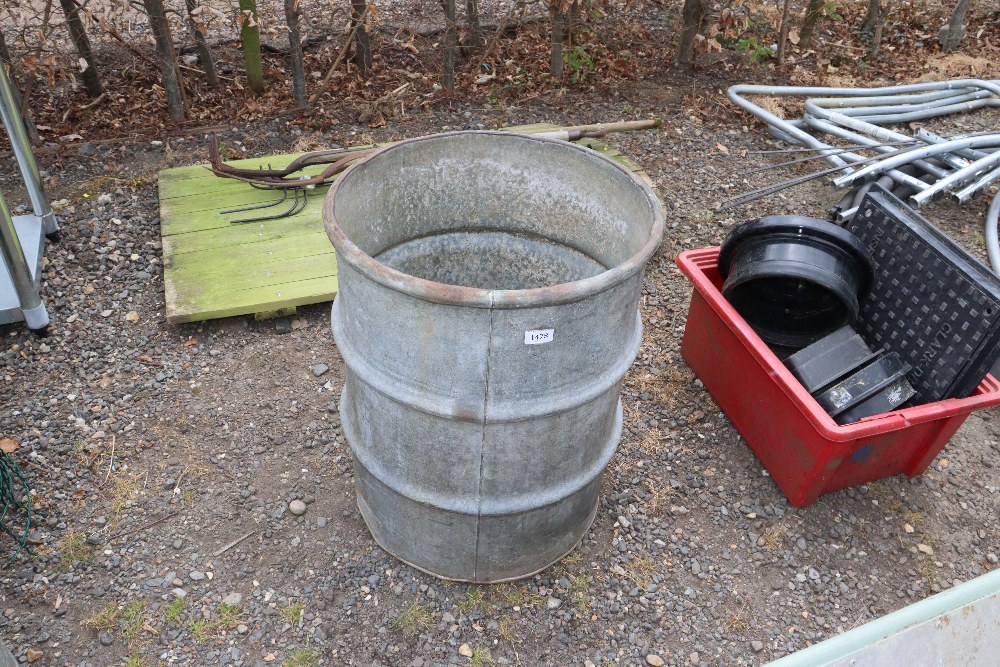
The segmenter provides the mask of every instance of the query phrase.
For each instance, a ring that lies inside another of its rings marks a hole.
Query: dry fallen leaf
[[[140,314],[136,311],[129,311],[125,316],[125,320],[129,322],[138,322],[140,319]]]
[[[6,454],[10,454],[17,451],[20,447],[19,443],[11,438],[5,438],[0,438],[0,451]]]

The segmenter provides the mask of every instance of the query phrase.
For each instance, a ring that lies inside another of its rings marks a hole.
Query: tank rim
[[[328,236],[338,254],[338,261],[345,261],[367,277],[387,287],[426,301],[448,305],[488,308],[518,308],[556,305],[574,302],[604,291],[626,280],[641,270],[660,245],[664,232],[663,209],[655,193],[638,175],[611,159],[580,145],[559,140],[505,131],[474,130],[448,132],[407,139],[380,149],[346,169],[333,183],[324,202],[323,217]],[[648,236],[641,248],[624,262],[593,276],[579,280],[537,288],[518,290],[501,290],[461,286],[424,279],[396,270],[367,254],[349,238],[337,221],[334,204],[341,184],[371,160],[411,144],[451,137],[469,135],[499,136],[542,143],[555,143],[578,151],[588,159],[602,160],[633,182],[645,196],[654,218]]]

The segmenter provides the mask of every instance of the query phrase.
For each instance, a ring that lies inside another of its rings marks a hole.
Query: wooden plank
[[[273,242],[238,245],[221,251],[216,248],[194,250],[190,252],[175,254],[164,260],[164,268],[181,274],[185,281],[217,283],[224,286],[250,281],[256,284],[270,284],[284,280],[301,280],[303,272],[318,275],[331,275],[337,273],[333,246],[327,241],[323,244],[316,243],[313,235],[300,235],[280,239]],[[315,273],[317,261],[322,264],[321,273]]]
[[[577,141],[578,144],[587,146],[609,157],[635,173],[655,192],[656,189],[651,179],[645,171],[636,163],[628,157],[622,154],[616,149],[607,145],[595,138],[584,138]]]
[[[558,128],[561,126],[549,123],[536,123],[532,124],[505,127],[501,130],[518,133],[526,133],[560,129]]]
[[[235,220],[276,214],[289,209],[292,202],[291,196],[287,201],[272,208],[225,215],[220,214],[220,209],[211,208],[200,210],[191,210],[206,206],[211,206],[210,202],[222,196],[216,195],[193,198],[194,201],[178,207],[175,200],[161,203],[161,235],[166,237],[222,228],[250,226],[259,229],[260,225],[270,228],[279,228],[293,222],[309,221],[316,222],[321,221],[323,202],[325,198],[326,190],[322,189],[309,197],[304,209],[294,216],[272,220],[235,224],[230,221]],[[238,206],[239,201],[226,197],[226,207]],[[253,200],[247,200],[246,205],[260,202]],[[252,237],[256,234],[249,231],[245,233]],[[316,228],[320,229],[323,225],[319,224]]]
[[[222,247],[206,248],[197,241],[203,232],[172,237],[175,243],[183,237],[187,252],[164,252],[164,274],[168,307],[168,320],[187,321],[176,319],[187,314],[221,312],[232,314],[248,314],[287,307],[282,298],[286,296],[302,298],[298,291],[302,283],[324,278],[334,285],[337,272],[336,257],[324,233],[319,244],[316,233],[295,235]],[[322,288],[315,301],[302,301],[293,305],[318,302],[335,293],[335,289]],[[247,305],[247,289],[263,300],[253,307]],[[290,285],[289,291],[282,289],[282,285]]]
[[[165,286],[168,322],[175,323],[287,309],[331,299],[336,293],[336,261],[332,246],[326,238],[321,218],[325,188],[313,191],[306,208],[297,215],[282,219],[232,225],[229,220],[281,212],[291,206],[292,198],[272,208],[221,216],[220,210],[277,200],[278,192],[255,189],[237,180],[219,178],[200,165],[164,170],[159,181]],[[300,154],[232,161],[235,166],[254,167],[266,163],[275,168],[283,167]],[[319,173],[325,165],[316,165],[305,169],[306,173]]]
[[[162,236],[164,257],[200,250],[217,250],[222,252],[241,244],[272,241],[289,236],[310,235],[315,241],[321,234],[325,239],[325,229],[319,215],[308,216],[300,214],[291,218],[238,225],[225,225],[193,232]]]
[[[336,281],[337,271],[335,256],[332,252],[310,258],[287,258],[254,267],[249,267],[231,276],[215,274],[189,275],[182,272],[174,275],[181,276],[181,280],[171,280],[171,288],[175,296],[174,305],[180,309],[186,308],[192,312],[206,312],[230,309],[248,289],[263,290],[272,294],[277,308],[284,307],[280,299],[286,290],[292,290],[303,281],[326,280],[332,284]],[[255,307],[239,314],[250,314],[269,309],[262,307]]]
[[[206,176],[201,178],[191,178],[160,182],[159,195],[162,201],[169,201],[176,198],[198,196],[229,191],[251,191],[256,190],[250,184],[234,179],[223,178],[216,176],[210,172],[206,171]],[[322,171],[323,165],[319,165],[305,168],[301,174],[305,175],[315,175]]]
[[[162,202],[161,211],[166,213],[175,225],[164,231],[169,234],[207,229],[234,224],[248,224],[230,222],[237,220],[254,218],[277,214],[290,209],[295,201],[295,194],[290,192],[282,202],[281,194],[274,191],[261,191],[248,188],[246,190],[209,193],[199,196],[174,199]],[[327,192],[326,187],[308,191],[304,211],[320,211]],[[273,204],[273,206],[230,213],[222,212],[256,205]],[[300,194],[299,205],[303,203]]]
[[[262,321],[274,319],[280,317],[287,317],[296,314],[297,309],[294,306],[289,308],[282,308],[277,310],[254,313],[255,320]]]
[[[252,286],[242,290],[229,292],[226,302],[211,306],[196,305],[185,301],[177,300],[167,316],[168,323],[177,324],[268,311],[332,301],[337,292],[337,277],[325,276],[273,286],[260,287]]]

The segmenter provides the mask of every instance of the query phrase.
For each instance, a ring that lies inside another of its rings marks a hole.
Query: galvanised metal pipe
[[[992,268],[994,272],[1000,275],[1000,239],[998,239],[998,218],[1000,218],[1000,193],[997,193],[993,199],[986,215],[985,232],[986,245],[988,257]]]
[[[1000,167],[987,173],[963,188],[952,194],[959,203],[966,203],[978,193],[995,181],[1000,177]]]
[[[918,160],[963,148],[973,148],[1000,144],[1000,134],[987,135],[947,141],[943,143],[910,150],[888,157],[881,161],[869,165],[855,172],[834,179],[834,186],[840,188],[847,187],[857,181],[880,175],[887,171]]]
[[[928,144],[934,144],[941,143],[950,139],[955,139],[964,138],[970,136],[976,136],[985,134],[981,132],[977,133],[966,133],[945,137],[937,134],[924,127],[918,127],[914,133],[915,137]],[[987,153],[981,150],[965,149],[960,151],[956,151],[955,155],[974,160],[985,156]]]
[[[839,211],[835,217],[834,222],[841,224],[848,222],[856,213],[859,208],[862,201],[876,182],[866,182],[854,190],[848,191],[841,200],[841,203],[847,202],[847,205],[842,207],[838,204]],[[882,176],[876,183],[892,192],[894,182],[890,176]]]
[[[49,235],[58,231],[58,224],[50,203],[44,192],[41,178],[19,110],[15,101],[12,88],[4,67],[0,64],[0,115],[11,143],[16,158],[31,202],[34,214],[41,219],[44,232]]]
[[[807,96],[812,95],[832,97],[874,97],[901,94],[940,91],[960,91],[964,93],[966,89],[984,89],[1000,97],[1000,84],[996,81],[987,81],[975,79],[963,79],[949,81],[912,84],[874,88],[838,88],[803,86],[768,86],[741,84],[729,87],[727,97],[736,105],[772,126],[777,128],[803,145],[815,148],[825,148],[827,145],[783,119],[765,110],[746,99],[744,95],[785,96]],[[834,166],[847,166],[848,162],[837,155],[827,159]]]
[[[992,99],[980,100],[947,106],[932,108],[924,111],[882,115],[860,116],[857,119],[872,123],[884,123],[888,124],[905,123],[959,113],[972,111],[984,108],[991,108],[1000,106],[1000,100]]]
[[[847,129],[829,121],[810,116],[789,122],[799,128],[809,127],[858,144],[866,144],[872,147],[879,144],[905,140],[913,141],[912,137],[876,126],[871,126],[871,133],[882,139],[874,139],[870,136]],[[942,177],[948,173],[947,169],[927,161],[919,161],[916,166],[937,177]],[[905,183],[917,189],[921,184],[902,180],[897,173],[892,173],[893,178],[901,184]],[[850,161],[859,161],[864,158],[856,154],[847,154],[843,156]],[[880,148],[880,152],[890,152],[892,148]],[[776,131],[770,133],[777,138],[782,138]],[[894,139],[886,139],[889,137],[897,137]]]
[[[890,131],[859,119],[851,118],[838,113],[821,109],[813,105],[807,99],[805,106],[807,113],[806,117],[807,123],[811,116],[821,118],[835,125],[873,136],[884,141],[892,141],[908,137],[901,134]],[[947,170],[925,161],[920,161],[915,165],[940,178],[948,174]],[[880,139],[883,137],[895,137],[891,139]]]
[[[809,98],[826,108],[844,108],[868,106],[916,104],[950,98],[967,94],[975,90],[971,88],[963,90],[951,90],[923,93],[911,95],[894,95],[863,97],[841,97]]]
[[[738,84],[729,88],[730,100],[736,97],[747,103],[741,96],[745,95],[780,96],[796,96],[800,97],[813,95],[835,97],[870,97],[921,92],[968,89],[982,89],[987,90],[1000,97],[1000,80],[958,79],[938,82],[927,82],[870,88],[827,87],[813,86],[774,86],[743,84]],[[742,107],[742,103],[733,101]]]
[[[827,121],[817,118],[809,117],[788,122],[799,129],[806,128],[817,129],[837,137],[842,138],[857,144],[859,148],[866,146],[870,147],[881,152],[890,152],[895,149],[886,146],[881,142],[864,135],[843,128]],[[919,187],[908,174],[900,174],[894,171],[889,173],[899,184],[908,184]],[[793,143],[798,143],[776,128],[769,126],[769,133],[777,139]],[[867,162],[869,158],[852,152],[839,155],[851,163],[863,161]],[[900,134],[899,136],[911,143],[916,143],[913,139]],[[941,169],[931,165],[929,169],[934,169],[940,174],[946,173]],[[823,143],[831,150],[836,149],[836,146]],[[881,146],[877,150],[874,146]],[[927,184],[922,184],[925,188]]]
[[[974,160],[985,155],[975,151],[978,154],[970,157],[969,153],[974,152],[967,149],[960,152],[945,154],[939,158],[954,169],[961,169],[969,164],[970,159]],[[917,128],[913,136],[927,144],[938,144],[948,139],[923,128]],[[960,138],[956,136],[950,138]]]
[[[407,140],[381,150],[346,170],[332,185],[323,210],[327,232],[337,252],[339,292],[332,310],[332,329],[346,368],[339,413],[354,456],[359,509],[377,543],[405,562],[441,577],[480,583],[526,577],[564,556],[584,534],[596,513],[601,474],[616,450],[622,426],[620,383],[639,348],[643,334],[638,309],[643,267],[663,239],[663,215],[657,198],[635,174],[592,150],[573,144],[504,132],[459,132]]]
[[[742,171],[740,175],[751,175],[753,174],[821,159],[828,155],[854,154],[853,152],[858,147],[849,147],[835,150],[831,152],[823,151],[822,152],[812,151],[814,154],[808,156],[796,158],[778,163],[770,163],[764,166]],[[879,147],[909,145],[916,143],[912,139],[904,142],[894,142],[890,144],[877,144],[872,148]]]
[[[891,152],[896,149],[886,147],[880,149],[873,147],[881,142],[867,136],[845,129],[828,121],[817,118],[807,118],[803,121],[806,125],[844,139],[871,146],[878,152]],[[912,175],[899,170],[893,170],[887,173],[900,185],[907,185],[919,191],[929,186],[925,183]],[[922,161],[917,165],[936,177],[943,176],[946,172],[934,165]],[[848,156],[853,162],[861,161],[863,157],[853,154]],[[886,132],[886,136],[899,133]],[[901,138],[907,138],[900,134]]]
[[[936,198],[946,190],[966,182],[985,171],[990,170],[1000,164],[1000,151],[986,156],[976,161],[938,181],[930,187],[912,196],[911,200],[919,207]]]
[[[893,194],[904,201],[917,192],[917,190],[904,185],[894,189]],[[925,174],[919,178],[927,185],[933,184],[937,179],[931,175]],[[907,173],[914,173],[918,170],[910,166],[905,166],[900,168],[900,171]]]
[[[38,330],[44,329],[49,323],[49,318],[44,305],[41,300],[37,281],[32,275],[32,271],[25,256],[10,212],[2,193],[0,193],[0,257],[7,269],[25,322],[29,329]],[[0,72],[3,68],[0,63]]]
[[[804,105],[807,112],[806,120],[810,119],[808,114],[821,116],[836,124],[854,129],[874,136],[886,142],[891,138],[904,138],[906,135],[890,131],[873,124],[874,122],[902,122],[915,119],[916,114],[906,114],[906,116],[896,116],[894,121],[889,121],[883,118],[869,117],[851,118],[840,113],[822,110],[810,100],[806,100]],[[913,164],[940,178],[945,178],[950,171],[937,166],[933,160],[920,160]],[[955,166],[949,163],[950,154],[941,155],[947,166]],[[960,105],[956,105],[951,112],[958,109]]]
[[[933,110],[992,97],[990,91],[979,91],[971,93],[951,96],[941,99],[920,104],[896,104],[861,106],[844,106],[832,107],[815,98],[810,98],[809,102],[823,108],[831,109],[835,108],[838,113],[851,117],[884,115],[889,116],[900,115]]]

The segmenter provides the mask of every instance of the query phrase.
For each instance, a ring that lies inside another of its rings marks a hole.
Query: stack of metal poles
[[[951,114],[1000,106],[1000,80],[963,79],[871,88],[737,85],[730,88],[727,96],[735,104],[768,124],[771,136],[811,150],[832,166],[819,175],[834,174],[833,185],[848,190],[834,210],[834,217],[841,222],[851,218],[872,183],[878,182],[917,208],[946,195],[965,204],[1000,178],[1000,131],[943,137],[922,128],[910,135],[885,126],[897,126]],[[791,120],[782,118],[750,101],[749,96],[804,97],[803,117]],[[988,257],[994,271],[1000,274],[1000,242],[997,231],[1000,214],[1000,192],[993,199],[987,213],[985,233]],[[863,156],[862,151],[876,152],[875,156]],[[830,141],[849,141],[846,147]]]

